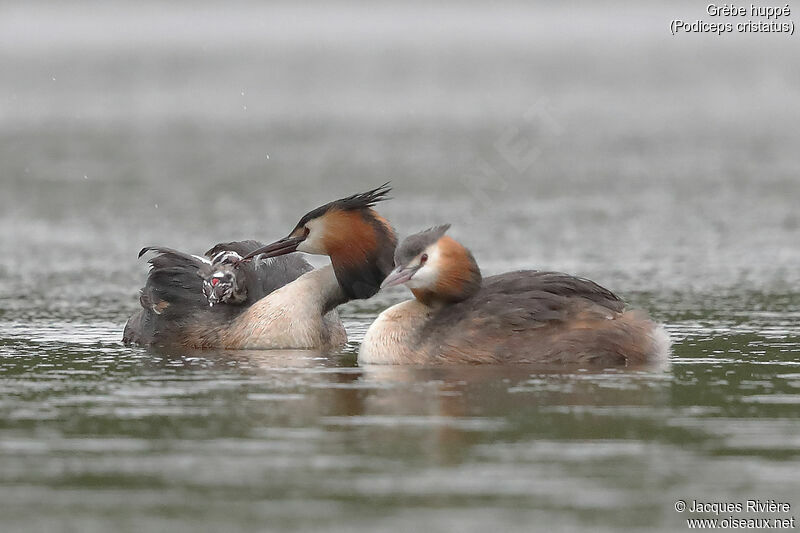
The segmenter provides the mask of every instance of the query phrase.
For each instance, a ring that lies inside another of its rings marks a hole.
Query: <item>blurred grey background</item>
[[[522,267],[552,268],[592,276],[618,290],[715,290],[741,286],[779,289],[798,283],[798,193],[800,93],[796,38],[779,35],[669,35],[669,20],[703,18],[704,6],[690,2],[652,3],[603,2],[433,3],[91,2],[32,2],[0,3],[0,209],[0,241],[7,253],[0,260],[3,278],[36,292],[48,278],[49,288],[66,290],[75,275],[93,282],[71,287],[98,299],[128,293],[130,306],[145,269],[134,257],[141,246],[156,243],[199,252],[218,240],[241,238],[273,239],[282,236],[305,211],[329,200],[392,180],[396,199],[380,208],[404,235],[432,223],[453,222],[453,233],[472,247],[485,271]]]

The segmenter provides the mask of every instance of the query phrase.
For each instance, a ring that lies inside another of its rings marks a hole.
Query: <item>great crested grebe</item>
[[[351,300],[369,298],[378,292],[382,281],[393,268],[393,256],[397,241],[392,226],[372,208],[375,204],[386,199],[391,189],[385,184],[380,187],[331,202],[313,210],[303,216],[287,237],[252,251],[244,257],[243,262],[273,258],[296,251],[329,256],[332,264],[307,273],[256,302],[234,320],[223,334],[224,346],[242,348],[316,348],[333,346],[326,339],[325,325],[320,319],[339,305]]]
[[[123,336],[124,343],[157,346],[179,346],[195,348],[214,348],[235,347],[228,343],[225,333],[253,303],[313,269],[309,263],[299,256],[242,262],[241,257],[264,245],[256,241],[239,241],[218,244],[200,257],[161,247],[148,247],[141,250],[139,257],[149,252],[157,253],[149,262],[151,267],[145,286],[140,292],[140,302],[142,309],[131,317],[126,324]],[[336,312],[332,312],[323,318],[333,340],[344,342],[344,330]]]
[[[643,312],[625,310],[625,303],[610,291],[591,281],[557,272],[519,271],[483,278],[477,264],[469,250],[445,234],[450,225],[441,225],[407,237],[395,252],[396,269],[383,281],[382,288],[405,283],[416,297],[383,311],[367,331],[358,356],[359,363],[395,364],[501,363],[567,364],[601,366],[629,366],[663,360],[668,356],[670,340],[664,329],[649,319]]]

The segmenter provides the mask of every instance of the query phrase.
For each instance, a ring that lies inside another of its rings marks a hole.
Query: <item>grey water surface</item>
[[[670,18],[703,18],[698,3],[385,3],[39,2],[0,3],[0,531],[462,531],[685,530],[687,516],[673,510],[677,499],[734,502],[757,498],[791,503],[791,517],[800,509],[800,127],[800,75],[797,38],[783,35],[669,35]],[[122,346],[120,338],[147,272],[137,250],[155,243],[197,253],[222,240],[282,238],[311,207],[392,180],[395,198],[378,209],[404,235],[437,223],[452,222],[451,234],[470,246],[486,274],[521,268],[555,269],[588,277],[616,291],[666,325],[675,345],[668,369],[560,372],[531,368],[359,368],[355,354],[369,324],[381,310],[410,296],[402,288],[342,307],[350,341],[343,353],[263,352],[166,353]]]

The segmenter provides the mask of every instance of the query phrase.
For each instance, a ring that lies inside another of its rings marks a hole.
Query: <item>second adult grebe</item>
[[[624,302],[610,291],[588,280],[556,272],[520,271],[483,278],[471,253],[459,243],[445,234],[450,225],[442,225],[410,236],[398,247],[395,256],[396,269],[383,281],[382,287],[404,284],[411,288],[415,299],[398,304],[382,312],[366,333],[358,357],[359,363],[397,364],[502,363],[569,364],[599,366],[636,365],[666,358],[669,350],[669,339],[663,328],[652,321],[643,312],[626,310]]]

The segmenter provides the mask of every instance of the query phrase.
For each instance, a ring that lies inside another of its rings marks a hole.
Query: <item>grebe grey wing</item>
[[[134,343],[148,345],[154,343],[159,335],[165,330],[165,326],[178,320],[194,309],[208,307],[208,303],[203,291],[203,282],[199,274],[200,270],[210,263],[206,258],[188,254],[164,247],[147,247],[140,250],[139,257],[151,251],[158,253],[148,260],[150,268],[144,287],[140,291],[139,301],[142,309],[131,317],[127,323],[123,335],[123,341],[127,344]]]
[[[485,298],[501,294],[518,296],[532,299],[530,304],[535,309],[540,303],[548,307],[547,295],[552,296],[557,302],[559,298],[578,298],[589,301],[615,312],[620,312],[624,310],[625,302],[611,291],[590,280],[558,272],[525,270],[511,272],[485,278],[480,292]]]
[[[144,287],[141,291],[140,301],[145,308],[151,307],[158,315],[166,311],[173,305],[208,305],[202,289],[202,280],[198,272],[210,264],[209,260],[203,257],[191,255],[168,248],[160,247],[146,247],[140,252],[139,257],[150,251],[158,252],[148,262],[151,267]]]
[[[605,340],[605,323],[620,315],[624,308],[624,302],[611,292],[591,281],[555,272],[519,271],[486,278],[482,287],[477,293],[465,301],[446,306],[434,313],[422,332],[420,339],[436,339],[441,348],[435,351],[442,362],[497,363],[510,362],[536,362],[540,363],[587,362],[598,356],[606,357],[611,348],[613,358],[619,351],[615,332],[612,343]],[[597,339],[595,352],[589,339]],[[576,328],[582,331],[578,337],[572,333]]]

